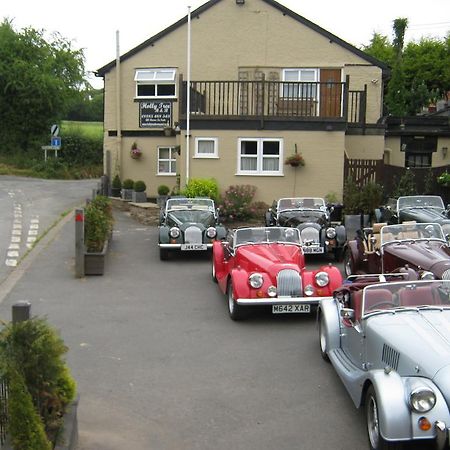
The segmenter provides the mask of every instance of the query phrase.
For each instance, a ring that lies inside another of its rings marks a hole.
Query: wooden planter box
[[[85,275],[103,275],[104,273],[105,259],[108,247],[108,242],[106,240],[102,251],[97,253],[93,252],[89,252],[85,251],[84,256],[84,269]]]

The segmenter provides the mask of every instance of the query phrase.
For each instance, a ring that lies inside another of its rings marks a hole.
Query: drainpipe
[[[190,111],[190,93],[191,71],[191,6],[188,6],[188,25],[187,48],[187,90],[186,101],[187,103],[186,110],[186,168],[185,181],[186,185],[188,184],[190,175]]]
[[[116,32],[116,81],[115,85],[116,89],[116,127],[117,131],[116,142],[116,159],[118,171],[121,177],[121,163],[122,159],[121,146],[121,106],[120,79],[121,75],[120,68],[120,56],[119,33],[119,29]]]

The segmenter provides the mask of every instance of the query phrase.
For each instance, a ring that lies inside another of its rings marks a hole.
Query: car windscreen
[[[205,226],[213,226],[215,223],[215,219],[214,214],[210,211],[206,210],[190,209],[175,209],[168,212],[168,216],[178,225],[185,223],[197,223],[202,224]]]
[[[372,285],[365,287],[362,298],[362,306],[363,316],[380,311],[399,309],[418,308],[423,307],[450,308],[450,281],[443,280],[423,281],[412,281],[392,282]]]
[[[444,205],[441,197],[437,196],[409,196],[405,197],[400,197],[398,201],[397,210],[412,208],[435,208],[444,209]]]
[[[205,209],[210,211],[214,211],[214,201],[210,199],[204,198],[206,199],[198,198],[175,198],[167,200],[166,209],[167,211],[175,209],[183,209],[188,208],[201,209]]]
[[[278,213],[287,210],[298,209],[302,208],[315,209],[319,209],[326,210],[325,200],[321,198],[303,197],[296,198],[284,198],[279,200],[278,205]]]
[[[384,226],[381,230],[381,244],[382,246],[391,242],[410,240],[440,240],[445,241],[445,239],[442,228],[439,224],[433,223],[403,223],[403,224]]]
[[[246,244],[257,243],[282,243],[299,244],[301,243],[299,230],[295,228],[285,227],[261,227],[256,228],[244,228],[236,230],[235,237],[235,246]]]

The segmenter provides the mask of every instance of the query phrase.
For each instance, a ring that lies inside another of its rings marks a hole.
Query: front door
[[[341,112],[342,87],[341,80],[341,69],[320,69],[320,117],[341,117]]]

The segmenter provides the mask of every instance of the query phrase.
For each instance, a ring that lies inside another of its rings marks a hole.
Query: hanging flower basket
[[[285,163],[287,165],[294,167],[304,166],[305,164],[305,162],[303,156],[299,153],[294,153],[286,158]]]
[[[131,146],[130,154],[131,158],[136,159],[140,159],[142,155],[142,151],[138,148],[136,143],[133,143],[132,148]]]

